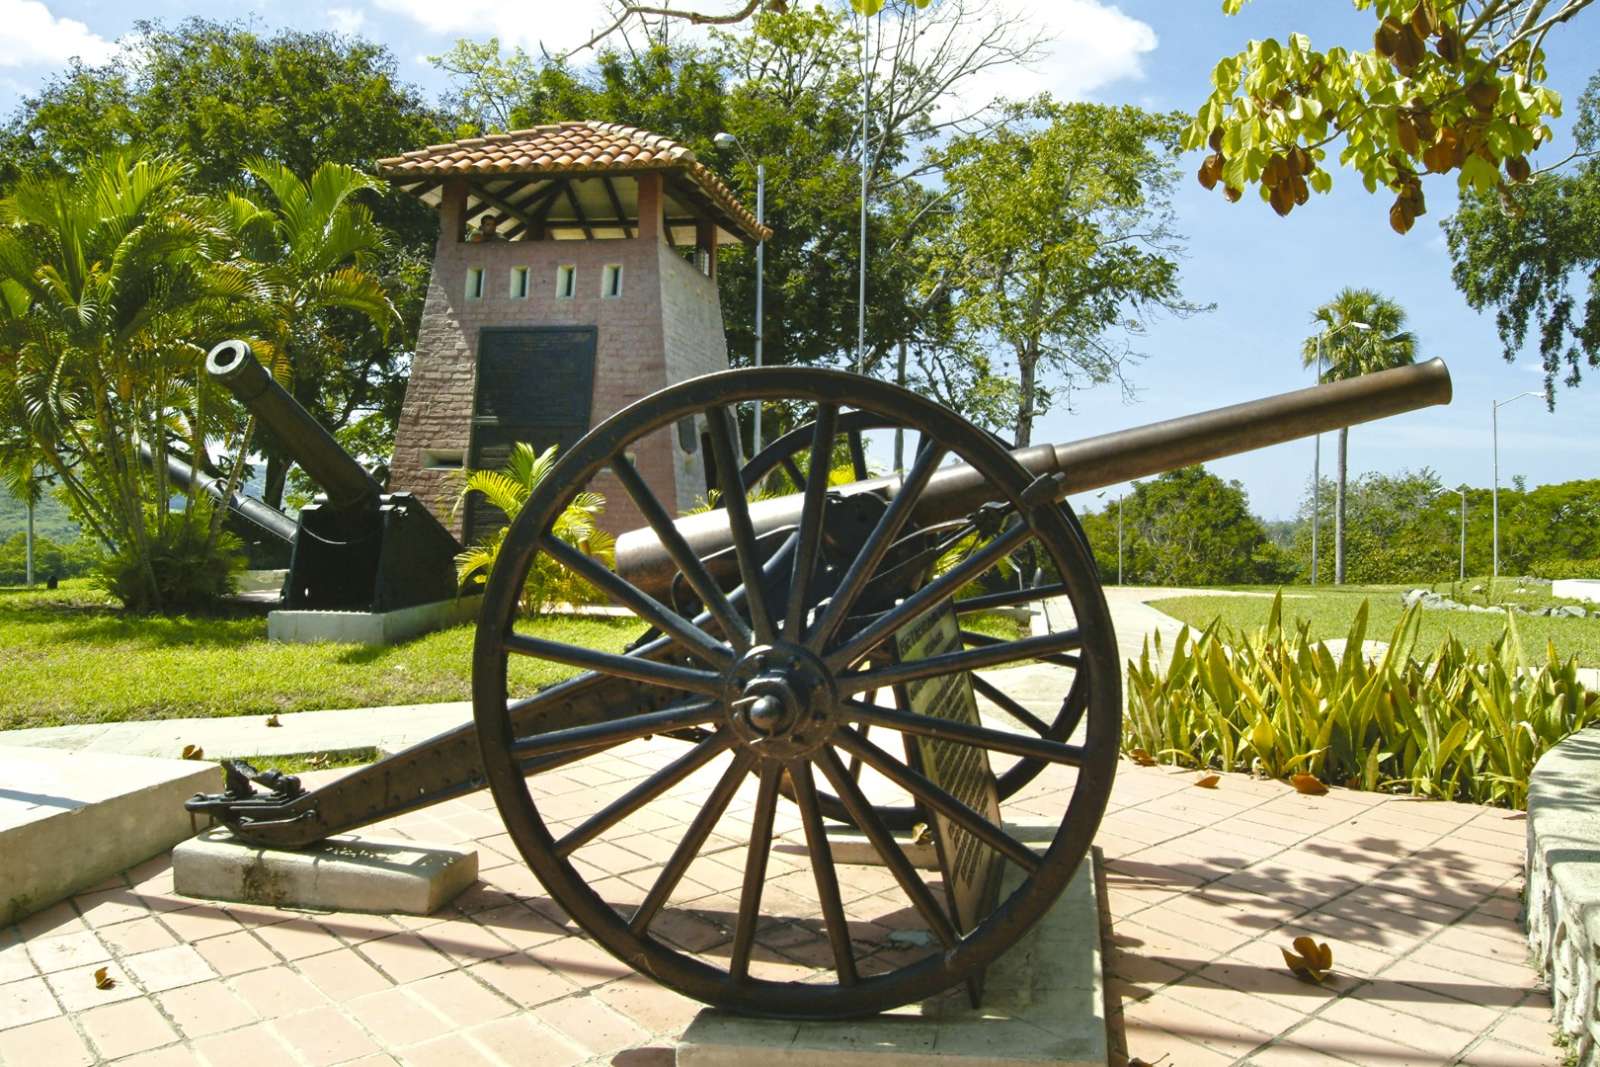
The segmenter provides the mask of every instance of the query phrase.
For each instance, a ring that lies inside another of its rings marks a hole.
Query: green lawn
[[[1408,586],[1366,586],[1311,590],[1304,587],[1284,587],[1284,614],[1286,626],[1293,619],[1309,620],[1313,639],[1345,638],[1362,599],[1369,601],[1368,640],[1388,640],[1402,613],[1401,595]],[[1542,659],[1548,639],[1562,657],[1576,655],[1581,666],[1600,666],[1600,619],[1547,618],[1518,615],[1516,621],[1526,655]],[[1245,630],[1264,624],[1271,604],[1267,597],[1197,595],[1152,601],[1150,605],[1190,625],[1201,627],[1220,616],[1227,625]],[[1418,646],[1430,650],[1451,633],[1467,644],[1485,644],[1499,637],[1505,626],[1501,615],[1432,610],[1422,612]],[[1517,600],[1539,606],[1553,601],[1531,590]],[[1434,587],[1447,596],[1451,595],[1450,582]],[[1257,591],[1270,594],[1276,590],[1265,586]]]
[[[126,618],[86,582],[66,582],[58,592],[0,589],[0,729],[80,723],[197,716],[222,716],[469,699],[473,626],[433,633],[397,646],[308,645],[268,643],[265,618]],[[528,632],[590,647],[619,650],[642,630],[637,621],[567,617],[529,622]],[[575,672],[513,656],[512,688],[523,693]]]

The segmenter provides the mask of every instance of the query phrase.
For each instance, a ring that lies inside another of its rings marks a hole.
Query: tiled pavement
[[[1524,839],[1521,817],[1503,811],[1344,792],[1305,798],[1279,784],[1226,774],[1215,791],[1194,787],[1194,774],[1123,764],[1098,843],[1105,855],[1109,1021],[1119,1055],[1172,1067],[1224,1064],[1555,1064],[1561,1061],[1516,921]],[[174,896],[167,859],[154,860],[0,933],[0,1060],[8,1067],[66,1064],[389,1064],[663,1065],[697,1005],[640,978],[576,932],[519,860],[486,793],[393,820],[377,832],[443,843],[477,843],[482,882],[431,919],[314,913],[199,903]],[[590,885],[618,906],[640,901],[654,871],[719,771],[707,770],[575,857]],[[747,820],[754,790],[748,785],[688,877],[656,931],[687,949],[725,954],[741,878],[740,819]],[[757,936],[756,975],[807,977],[828,957],[805,891],[811,881],[788,821],[774,853],[766,897],[803,918],[769,925]],[[552,825],[568,826],[676,754],[672,741],[638,742],[534,780]],[[915,954],[895,933],[916,921],[891,879],[879,868],[841,868],[853,942],[867,972]],[[1278,949],[1304,932],[1332,944],[1336,971],[1324,986],[1306,984],[1288,975]],[[1011,811],[1048,816],[1071,784],[1064,770],[1015,798]],[[116,984],[101,991],[92,977],[103,966]]]

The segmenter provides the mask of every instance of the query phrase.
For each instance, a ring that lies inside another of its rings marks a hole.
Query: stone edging
[[[1572,735],[1542,756],[1529,776],[1527,870],[1524,908],[1529,941],[1535,963],[1550,985],[1557,1027],[1572,1044],[1579,1067],[1600,1067],[1600,1005],[1597,1001],[1597,984],[1600,980],[1600,832],[1600,728],[1589,728]]]

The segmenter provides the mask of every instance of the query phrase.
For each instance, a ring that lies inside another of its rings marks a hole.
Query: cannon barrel
[[[239,493],[228,493],[226,479],[209,477],[195,469],[169,451],[165,457],[165,468],[170,479],[206,495],[216,502],[225,506],[229,512],[260,530],[288,544],[293,544],[298,526],[294,519],[258,499]],[[149,444],[141,442],[138,446],[140,459],[153,470],[157,461]]]
[[[1440,359],[1379,372],[1064,444],[1030,446],[1012,452],[1021,464],[1035,475],[1060,475],[1056,498],[1265,447],[1450,401],[1452,389],[1448,369]],[[930,480],[913,515],[920,525],[956,519],[990,501],[992,493],[980,473],[964,464],[939,470]],[[645,590],[664,593],[677,569],[651,529],[629,531],[616,539],[616,571]],[[705,558],[730,547],[725,513],[717,509],[677,520],[676,526],[696,555]],[[751,503],[750,518],[758,536],[799,522],[802,495],[795,494]],[[898,476],[868,480],[835,488],[842,495],[873,491],[892,498],[901,483]]]
[[[383,490],[370,474],[338,444],[334,437],[269,375],[243,340],[227,340],[214,347],[206,358],[206,370],[214,380],[225,387],[264,424],[270,427],[303,470],[323,490],[330,505],[339,510],[375,505]]]

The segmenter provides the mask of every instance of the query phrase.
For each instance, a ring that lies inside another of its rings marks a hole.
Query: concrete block
[[[0,925],[6,925],[165,851],[196,831],[183,803],[197,792],[219,789],[221,778],[215,763],[23,747],[0,747]]]
[[[869,840],[854,828],[837,825],[828,825],[827,835],[832,856],[836,863],[846,865],[881,866],[883,861]],[[926,870],[938,870],[939,866],[936,846],[931,837],[919,842],[904,835],[896,835],[896,840],[913,867]],[[1014,837],[1021,842],[1042,847],[1048,846],[1056,831],[1056,827],[1008,824],[1004,828]],[[801,844],[796,850],[805,851]]]
[[[297,851],[263,848],[240,841],[224,828],[199,835],[172,850],[175,890],[185,896],[282,907],[428,916],[476,881],[478,869],[477,851],[352,835],[334,837],[308,849]]]
[[[412,637],[476,620],[483,599],[480,594],[433,602],[382,613],[350,611],[300,610],[278,610],[268,614],[268,640],[286,643],[306,643],[327,642],[372,645],[394,644]]]
[[[1552,596],[1586,600],[1600,603],[1600,577],[1591,579],[1575,579],[1557,580],[1552,582]]]
[[[982,1008],[970,1009],[964,996],[906,1006],[870,1019],[827,1023],[753,1019],[704,1008],[686,1030],[677,1048],[677,1067],[741,1067],[758,1063],[765,1067],[922,1067],[932,1062],[974,1067],[1104,1067],[1108,1056],[1095,865],[1086,859],[1056,904],[1042,920],[989,969]],[[1013,890],[1020,877],[1009,864],[1003,893]]]

